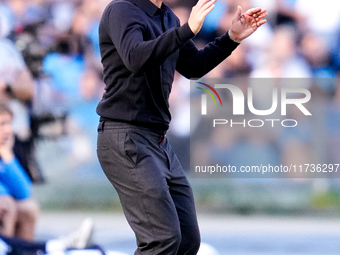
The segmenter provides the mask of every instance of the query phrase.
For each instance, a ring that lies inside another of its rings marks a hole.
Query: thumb
[[[232,19],[233,24],[234,23],[240,20],[243,12],[241,5],[240,7],[239,5],[235,14]]]
[[[235,14],[235,17],[238,18],[242,15],[243,11],[242,7],[240,6],[239,5]]]

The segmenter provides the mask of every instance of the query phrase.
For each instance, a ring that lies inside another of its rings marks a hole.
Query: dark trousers
[[[193,196],[191,188],[180,164],[165,136],[144,128],[123,123],[111,122],[100,122],[99,128],[97,152],[100,163],[106,175],[118,193],[125,216],[136,235],[138,248],[134,254],[166,255],[185,254],[192,255],[197,253],[200,243],[200,236],[197,222]]]

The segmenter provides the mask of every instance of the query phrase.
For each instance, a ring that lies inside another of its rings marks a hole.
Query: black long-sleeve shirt
[[[187,24],[180,26],[178,19],[169,7],[163,3],[160,9],[149,0],[113,0],[107,7],[104,12],[100,23],[99,32],[100,47],[103,67],[104,81],[106,85],[104,95],[97,108],[97,112],[103,120],[111,120],[129,123],[150,128],[162,132],[168,129],[171,118],[168,100],[173,81],[175,69],[187,78],[200,78],[210,71],[231,54],[238,44],[231,40],[227,33],[208,44],[203,50],[198,50],[191,39],[195,36]]]

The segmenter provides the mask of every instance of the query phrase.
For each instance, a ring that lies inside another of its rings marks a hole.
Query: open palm
[[[257,28],[261,26],[267,22],[264,18],[267,16],[266,10],[265,9],[257,8],[253,8],[244,13],[243,12],[242,8],[239,6],[232,20],[232,22],[230,32],[230,37],[234,40],[238,42],[242,42],[241,41],[249,36],[257,30]]]

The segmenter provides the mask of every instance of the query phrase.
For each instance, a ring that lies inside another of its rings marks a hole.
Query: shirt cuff
[[[242,42],[237,41],[230,37],[230,30],[228,30],[227,34],[230,39],[231,40],[236,43],[239,44]]]

